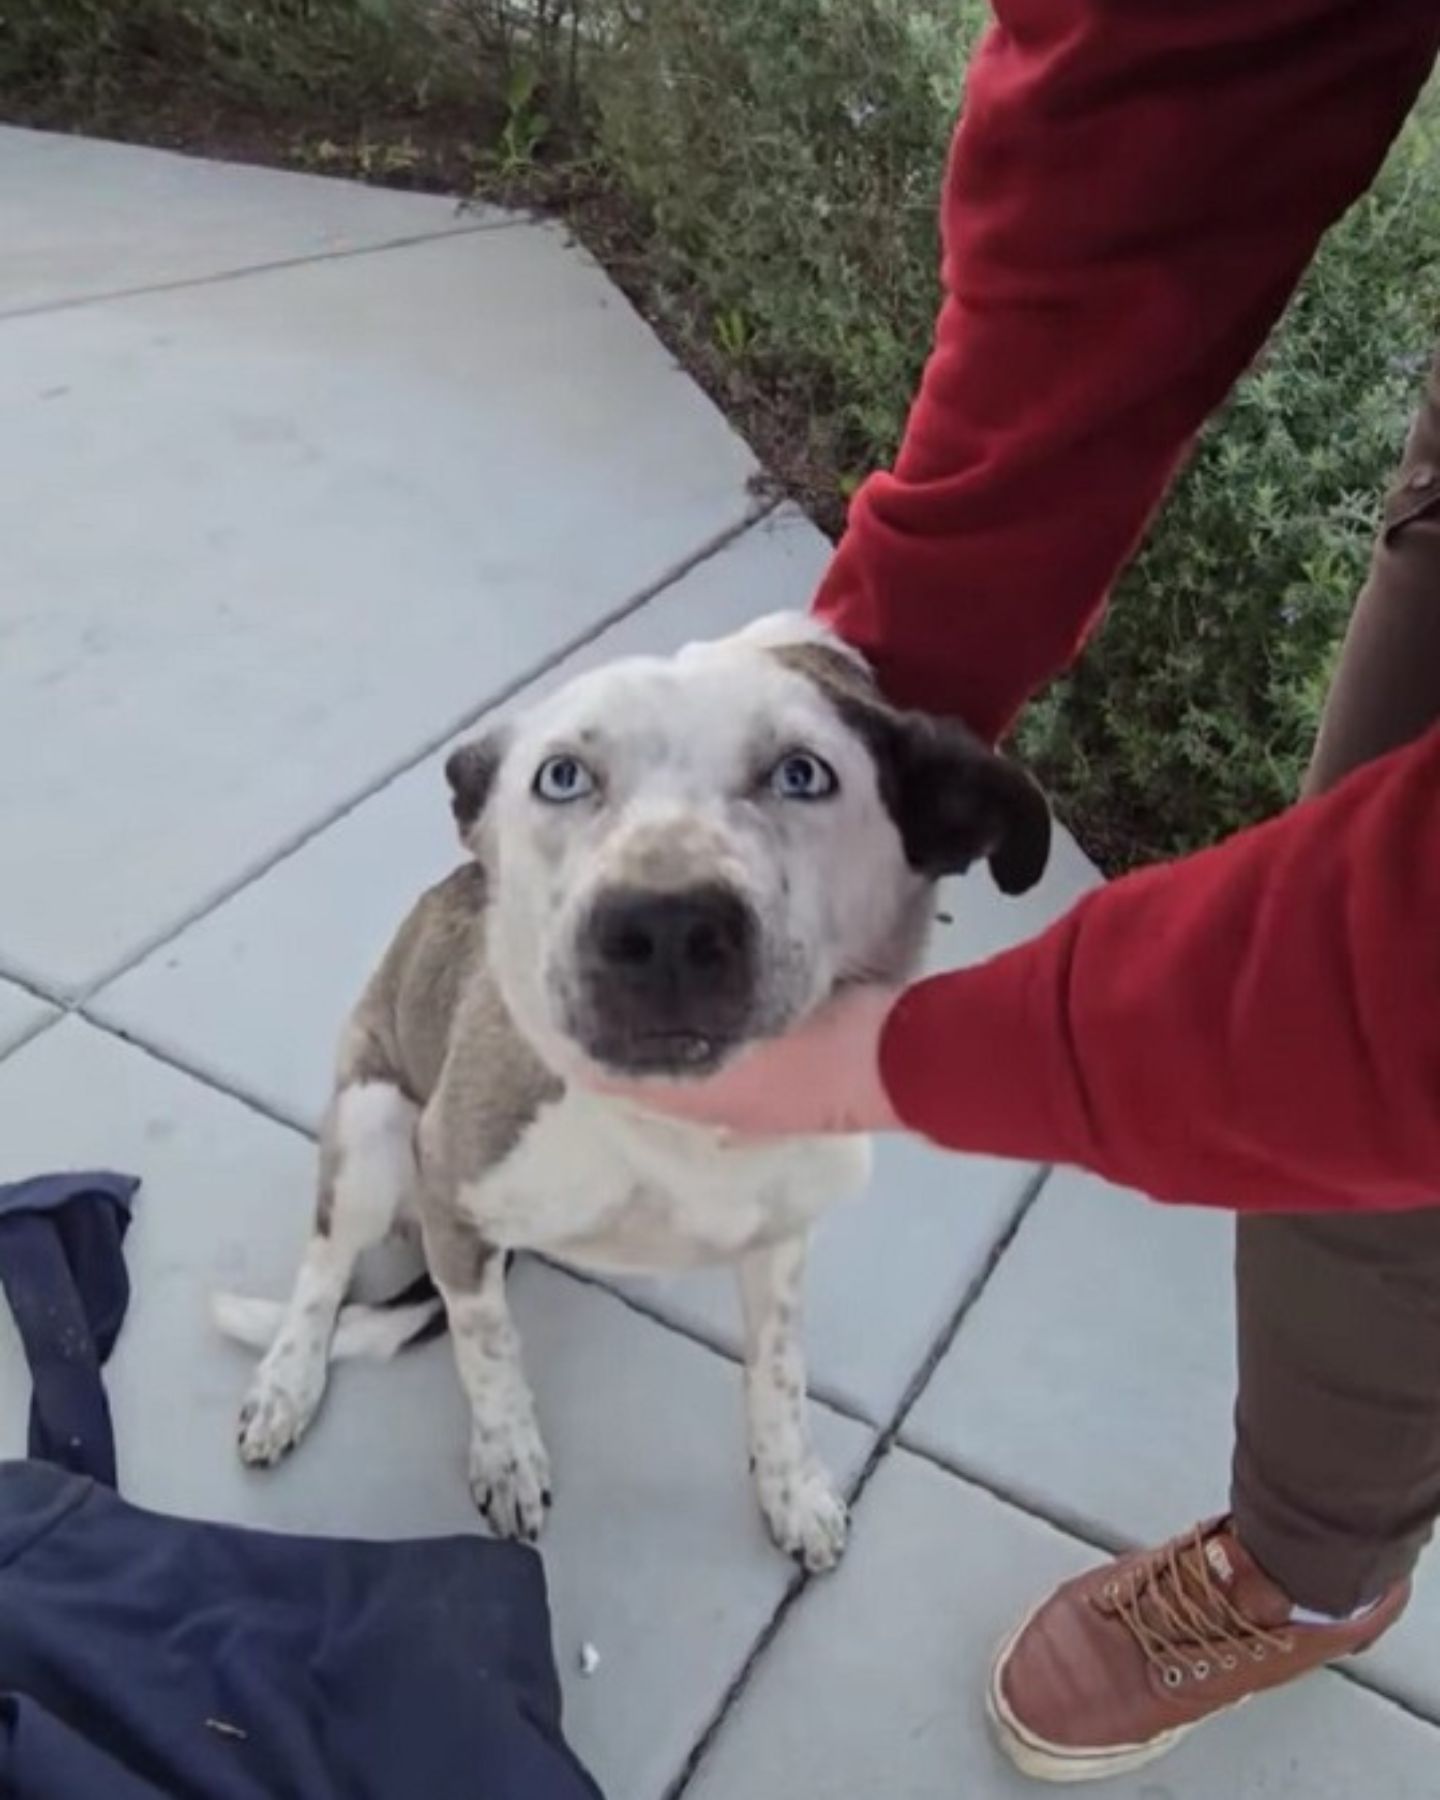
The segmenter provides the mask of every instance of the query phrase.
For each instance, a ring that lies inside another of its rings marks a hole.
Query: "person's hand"
[[[867,986],[848,989],[788,1035],[750,1047],[714,1076],[690,1080],[649,1079],[620,1082],[607,1079],[593,1084],[599,1089],[669,1115],[760,1136],[846,1134],[898,1129],[901,1123],[885,1091],[878,1063],[883,1026],[898,996],[893,989]]]

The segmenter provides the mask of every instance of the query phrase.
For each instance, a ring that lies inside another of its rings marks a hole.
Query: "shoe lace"
[[[1234,1670],[1244,1656],[1259,1664],[1271,1653],[1289,1654],[1294,1640],[1245,1616],[1216,1578],[1206,1557],[1203,1532],[1199,1531],[1165,1546],[1126,1576],[1109,1584],[1104,1593],[1148,1662],[1171,1688],[1181,1685],[1187,1673],[1198,1682],[1208,1679],[1214,1668],[1206,1650],[1213,1652],[1222,1669]]]

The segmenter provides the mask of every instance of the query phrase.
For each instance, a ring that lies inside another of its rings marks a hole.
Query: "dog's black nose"
[[[678,892],[660,894],[631,890],[612,891],[597,902],[591,922],[593,954],[609,978],[638,993],[679,998],[724,992],[748,977],[755,928],[751,911],[740,897],[722,885],[708,885]]]

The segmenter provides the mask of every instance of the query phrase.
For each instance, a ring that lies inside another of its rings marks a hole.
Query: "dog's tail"
[[[422,1275],[406,1289],[379,1304],[349,1303],[342,1307],[330,1348],[330,1360],[388,1360],[405,1349],[442,1334],[446,1327],[443,1304],[428,1275]],[[219,1293],[212,1300],[212,1316],[221,1333],[235,1341],[262,1352],[268,1349],[277,1335],[286,1310],[283,1303]]]

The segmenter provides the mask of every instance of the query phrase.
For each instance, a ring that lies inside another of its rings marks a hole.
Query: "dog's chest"
[[[639,1119],[605,1101],[571,1091],[539,1115],[515,1150],[497,1169],[461,1187],[458,1203],[489,1242],[500,1247],[538,1250],[580,1267],[623,1273],[673,1270],[732,1260],[752,1249],[804,1232],[827,1207],[860,1191],[869,1173],[869,1145],[865,1139],[803,1140],[771,1145],[742,1145],[693,1128]]]

